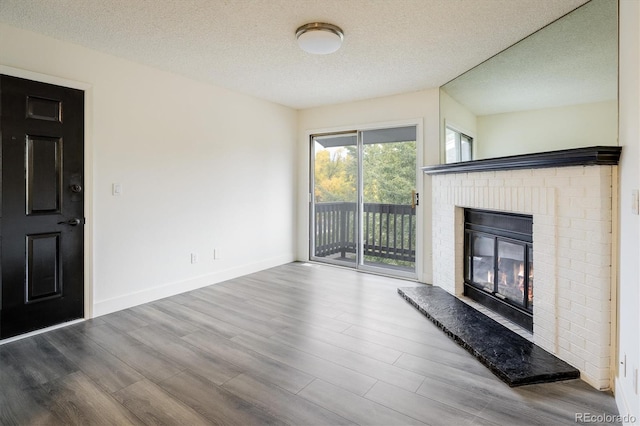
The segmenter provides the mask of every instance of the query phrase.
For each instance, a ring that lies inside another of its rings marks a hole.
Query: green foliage
[[[411,204],[411,191],[415,189],[416,169],[416,142],[399,142],[392,143],[368,144],[364,146],[363,157],[363,167],[364,201],[368,203],[403,204]],[[356,179],[358,166],[357,159],[357,148],[352,145],[334,150],[324,150],[317,152],[315,159],[315,192],[316,202],[345,201],[356,201],[357,187]]]
[[[364,201],[374,203],[399,204],[411,204],[411,191],[415,189],[416,169],[416,162],[415,158],[416,152],[415,142],[403,142],[399,143],[393,143],[365,145],[363,155],[363,175]]]

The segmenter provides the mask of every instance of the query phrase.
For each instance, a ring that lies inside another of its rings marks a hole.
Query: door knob
[[[66,221],[58,222],[58,224],[63,224],[71,226],[76,226],[81,224],[84,221],[78,218],[73,218]]]
[[[82,186],[78,184],[71,184],[70,187],[71,191],[75,193],[80,193],[82,190]]]

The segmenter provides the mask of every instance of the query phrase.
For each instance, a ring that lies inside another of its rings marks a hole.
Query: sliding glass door
[[[312,245],[311,257],[322,261],[356,267],[358,257],[358,171],[359,167],[357,133],[345,133],[334,135],[316,136],[312,137],[313,168],[312,195],[313,214],[311,235]]]
[[[416,277],[416,241],[417,231],[416,210],[418,198],[416,191],[416,126],[406,126],[335,134],[315,135],[311,138],[312,165],[311,212],[311,259],[320,261],[401,276]]]

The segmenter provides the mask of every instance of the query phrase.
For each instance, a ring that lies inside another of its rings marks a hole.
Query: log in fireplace
[[[533,263],[532,216],[501,212],[470,209],[465,209],[464,278],[464,294],[472,299],[532,332],[533,330],[533,296],[534,272]]]

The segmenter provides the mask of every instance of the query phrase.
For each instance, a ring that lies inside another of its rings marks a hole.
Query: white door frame
[[[420,203],[416,208],[416,252],[415,273],[405,277],[410,279],[420,280],[424,271],[424,215],[425,202],[431,202],[423,197],[424,183],[423,174],[421,167],[424,151],[423,118],[360,124],[307,130],[306,134],[309,166],[309,201],[307,205],[307,216],[309,220],[307,227],[309,238],[309,250],[313,241],[311,229],[313,222],[312,211],[313,195],[311,191],[313,183],[313,177],[311,141],[314,135],[337,134],[343,133],[356,132],[360,139],[360,133],[364,131],[398,127],[416,126],[416,190],[420,195]],[[355,270],[388,275],[390,273],[383,268],[367,267],[360,267]],[[311,261],[311,252],[309,251],[309,258]],[[403,274],[393,276],[404,277]],[[360,197],[360,187],[358,191]],[[361,227],[362,223],[357,225]]]

